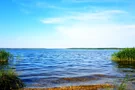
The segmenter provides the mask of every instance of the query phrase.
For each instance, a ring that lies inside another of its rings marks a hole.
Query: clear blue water
[[[57,87],[62,86],[77,85],[92,84],[105,83],[113,81],[114,79],[123,77],[127,74],[129,73],[131,74],[135,72],[133,67],[123,67],[118,65],[110,60],[111,56],[111,54],[118,51],[119,50],[80,50],[62,49],[6,49],[14,55],[14,60],[9,62],[10,66],[15,70],[26,85],[28,87]]]

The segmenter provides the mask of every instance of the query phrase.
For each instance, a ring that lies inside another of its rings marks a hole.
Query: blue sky
[[[59,48],[82,47],[135,47],[135,9],[134,11],[135,5],[134,7],[135,1],[133,0],[1,0],[0,3],[0,48]]]

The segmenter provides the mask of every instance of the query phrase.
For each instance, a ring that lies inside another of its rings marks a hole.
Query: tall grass
[[[113,54],[112,55],[112,60],[115,61],[135,61],[135,48],[127,48],[120,50],[120,51]]]
[[[24,83],[19,79],[16,73],[12,70],[1,70],[0,73],[0,90],[17,90],[24,87]]]
[[[17,90],[24,87],[24,86],[23,82],[19,79],[16,73],[11,69],[9,68],[11,67],[5,68],[5,66],[8,66],[8,60],[14,57],[13,56],[13,55],[8,52],[4,50],[0,50],[0,90]]]
[[[12,54],[9,54],[11,53],[4,51],[6,50],[0,50],[0,63],[3,62],[8,62],[8,60],[12,58]]]

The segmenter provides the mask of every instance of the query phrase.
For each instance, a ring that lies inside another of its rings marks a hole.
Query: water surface
[[[61,86],[78,85],[94,84],[98,84],[112,82],[116,79],[118,78],[122,78],[127,74],[131,74],[135,77],[134,73],[135,71],[134,67],[124,67],[115,63],[110,60],[111,56],[111,54],[118,51],[119,50],[82,50],[64,49],[8,49],[9,53],[10,51],[14,56],[14,60],[9,63],[12,67],[14,69],[15,69],[19,76],[23,81],[26,85],[28,87],[57,87]]]

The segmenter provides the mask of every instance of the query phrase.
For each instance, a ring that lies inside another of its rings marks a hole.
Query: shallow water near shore
[[[78,85],[82,85],[111,83],[115,80],[119,78],[124,78],[127,74],[132,76],[133,78],[135,75],[135,67],[132,65],[119,65],[116,63],[111,61],[111,54],[118,51],[119,50],[112,50],[114,49],[106,50],[83,50],[65,49],[7,49],[7,51],[8,51],[14,55],[14,60],[9,62],[9,65],[14,69],[15,69],[19,76],[23,81],[26,85],[26,87],[46,88],[50,87],[69,86]]]

